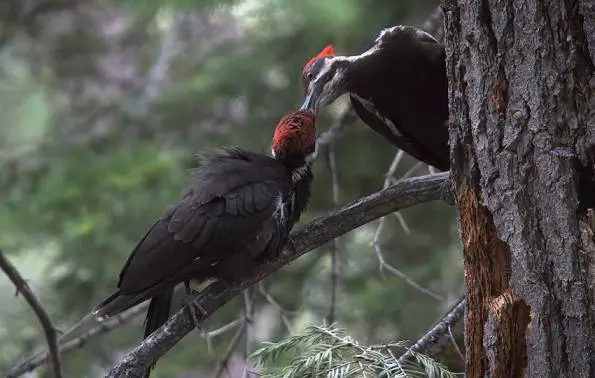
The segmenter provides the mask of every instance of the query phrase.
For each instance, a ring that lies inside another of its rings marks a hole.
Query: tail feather
[[[132,294],[123,294],[118,291],[114,293],[103,301],[93,310],[92,314],[96,317],[98,321],[102,321],[108,318],[116,315],[131,308],[147,299],[148,297],[146,293]]]
[[[159,328],[168,320],[174,291],[173,288],[159,295],[153,297],[148,308],[145,323],[145,332],[143,337],[146,338],[152,333]]]
[[[145,330],[143,338],[146,338],[165,323],[169,319],[171,305],[174,292],[173,288],[152,298],[148,309],[145,321]],[[145,373],[144,378],[149,378],[151,370],[155,367],[155,363],[149,367]]]

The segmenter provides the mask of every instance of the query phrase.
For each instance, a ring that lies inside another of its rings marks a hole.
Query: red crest
[[[325,57],[331,57],[336,55],[335,52],[334,47],[330,44],[329,44],[319,53],[308,61],[305,65],[303,71],[304,71],[319,59]]]
[[[273,149],[277,151],[290,150],[297,152],[305,151],[316,144],[316,139],[315,116],[312,112],[305,110],[302,110],[287,114],[281,118],[277,124],[274,134],[272,143]]]

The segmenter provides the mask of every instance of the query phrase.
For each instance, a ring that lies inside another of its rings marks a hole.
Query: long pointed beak
[[[306,110],[310,111],[316,115],[319,107],[319,101],[323,91],[323,87],[314,83],[309,88],[305,98],[304,102],[299,110]]]
[[[316,104],[315,97],[313,93],[309,93],[305,99],[304,102],[301,107],[300,110],[307,110],[312,112],[312,113],[316,114]]]

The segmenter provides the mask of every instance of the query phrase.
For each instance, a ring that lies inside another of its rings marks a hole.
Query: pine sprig
[[[403,348],[409,350],[406,342],[398,342],[389,344],[371,345],[362,345],[343,330],[332,326],[308,326],[303,334],[291,336],[277,343],[266,342],[256,351],[251,355],[263,365],[262,378],[305,378],[316,377],[339,378],[366,378],[370,377],[397,378],[415,378],[419,377],[442,378],[454,378],[458,375],[451,372],[443,365],[428,356],[411,351],[416,360],[401,364],[390,349],[397,348]]]

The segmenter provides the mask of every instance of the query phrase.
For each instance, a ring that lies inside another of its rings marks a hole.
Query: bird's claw
[[[284,248],[285,252],[284,254],[290,255],[294,255],[297,254],[297,250],[295,242],[291,236],[288,236],[287,239],[286,243]]]
[[[190,293],[187,296],[183,301],[183,302],[187,307],[191,317],[194,327],[200,329],[201,327],[202,320],[204,320],[208,315],[207,311],[204,309],[198,301],[198,299],[200,292],[195,290],[189,289]]]

